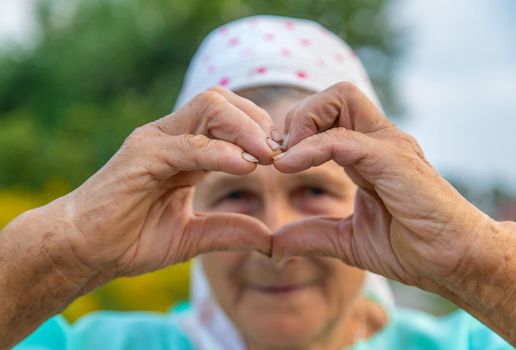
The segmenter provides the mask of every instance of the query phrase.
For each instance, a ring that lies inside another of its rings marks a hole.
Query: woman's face
[[[348,266],[336,259],[319,257],[296,257],[287,259],[283,265],[278,266],[267,257],[256,252],[215,252],[201,256],[204,270],[216,299],[225,312],[249,342],[267,347],[302,346],[323,337],[342,324],[351,313],[364,279],[364,272]],[[345,217],[352,213],[356,187],[340,166],[333,162],[328,163],[297,174],[282,174],[272,166],[259,166],[253,173],[243,176],[236,176],[223,173],[210,173],[197,187],[194,204],[196,210],[210,212],[236,212],[253,216],[268,225],[273,232],[284,224],[315,215],[327,215]],[[270,113],[279,131],[283,130],[284,117],[297,101],[282,99],[269,106],[262,106]]]

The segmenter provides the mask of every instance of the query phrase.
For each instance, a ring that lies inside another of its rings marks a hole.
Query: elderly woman
[[[494,221],[467,201],[431,167],[415,140],[395,127],[382,113],[360,62],[344,42],[314,22],[271,16],[260,16],[237,20],[210,33],[191,62],[175,112],[134,131],[108,164],[75,191],[45,206],[23,214],[6,227],[0,236],[0,343],[3,349],[18,344],[16,349],[344,349],[509,349],[516,344],[516,223]],[[192,303],[180,304],[169,314],[96,312],[69,326],[59,314],[72,300],[117,277],[138,275],[197,257],[193,265]],[[465,309],[443,319],[394,307],[385,279],[380,275],[441,295]]]

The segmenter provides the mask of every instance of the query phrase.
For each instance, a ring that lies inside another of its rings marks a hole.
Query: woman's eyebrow
[[[218,174],[213,174],[211,177],[204,180],[205,182],[204,187],[217,190],[223,190],[228,187],[243,186],[252,186],[252,185],[256,186],[257,179],[252,174],[240,176],[226,174],[222,173]]]
[[[354,187],[353,182],[347,176],[343,169],[341,173],[337,173],[333,171],[329,171],[321,169],[312,168],[312,169],[300,173],[288,175],[288,178],[284,178],[287,183],[292,181],[299,182],[307,182],[324,185],[325,184],[335,184],[348,187]]]

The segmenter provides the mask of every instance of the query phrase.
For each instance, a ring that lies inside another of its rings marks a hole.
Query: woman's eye
[[[242,191],[231,191],[222,198],[225,199],[232,201],[235,201],[243,199],[246,195],[246,193]]]
[[[330,191],[326,190],[324,187],[312,185],[302,186],[296,189],[292,194],[291,200],[293,205],[300,211],[312,214],[324,213],[328,211],[330,206],[335,203],[335,198]]]
[[[321,196],[327,194],[327,193],[323,188],[315,186],[311,186],[304,189],[305,193],[312,196]]]
[[[254,212],[259,204],[259,197],[252,192],[244,190],[233,190],[222,194],[212,207],[214,209],[222,211],[233,212],[237,212],[246,214]]]

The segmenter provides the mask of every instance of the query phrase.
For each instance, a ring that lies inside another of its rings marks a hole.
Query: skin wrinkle
[[[491,263],[492,266],[486,265],[485,268],[489,272],[484,275],[488,276],[488,281],[486,281],[488,285],[493,283],[500,272],[500,268],[497,268],[493,267],[499,265],[495,263]],[[468,251],[470,251],[474,248],[473,245],[469,245],[471,246],[468,246]],[[468,265],[470,264],[469,260],[468,262],[464,262],[463,266],[464,265]],[[483,300],[483,298],[482,294],[478,297]],[[470,257],[470,255],[465,254],[464,257]],[[494,256],[497,254],[489,254]],[[452,280],[454,279],[450,278],[448,279]],[[477,295],[476,292],[475,295]],[[495,270],[493,271],[490,270]]]
[[[194,231],[197,232],[201,232],[205,233],[209,232],[208,221],[206,214],[203,214],[200,221],[196,223],[200,226]],[[203,238],[203,235],[196,234],[196,239],[195,243],[193,242],[192,241],[192,245],[196,246],[199,248],[203,246],[201,242]],[[228,228],[229,231],[232,228]]]
[[[348,144],[354,142],[353,137],[348,137],[351,136],[345,129],[340,128],[335,130],[336,136],[338,139],[331,144],[331,159],[336,161],[343,166],[347,165],[348,162],[341,159],[339,160],[341,153],[345,153],[346,157],[348,152],[354,148],[347,146],[343,144],[344,142]],[[359,165],[363,160],[366,156],[366,152],[364,152],[363,155],[353,160],[353,164]]]
[[[398,209],[387,206],[387,208],[391,214],[398,217],[402,216],[404,221],[416,223],[422,221],[429,221],[437,223],[442,227],[446,227],[451,220],[452,219],[446,219],[446,225],[440,223],[442,217],[438,216],[434,217],[434,213],[437,213],[436,209],[431,212],[422,207],[421,210],[413,211],[412,213],[412,217],[403,217],[402,213],[399,213]],[[382,184],[382,186],[376,188],[376,192],[378,193],[381,198],[390,197],[395,192],[389,189],[387,184]],[[450,200],[444,195],[440,197],[442,197],[445,202]],[[436,191],[437,196],[438,195],[443,192]],[[398,197],[394,199],[398,201]],[[420,189],[423,190],[427,189]],[[439,230],[442,231],[442,229]]]
[[[198,236],[191,233],[193,232],[192,228],[193,224],[198,225],[200,220],[188,220],[183,231],[183,234],[179,235],[179,239],[176,245],[177,250],[176,252],[178,261],[186,261],[189,257],[184,254],[189,251],[188,248],[188,244],[192,242],[194,236]],[[197,238],[198,241],[198,237]]]
[[[166,262],[170,259],[173,239],[172,235],[169,234],[167,235],[168,239],[168,244],[166,244],[167,248],[163,257],[158,263],[155,269],[163,268],[167,266]],[[164,204],[161,213],[161,217],[163,217],[170,214],[171,211],[169,207],[174,205],[171,202],[170,196],[168,192],[164,195],[167,196],[168,202],[165,206]],[[138,253],[138,251],[139,245],[138,245],[135,251],[135,257]]]
[[[359,261],[355,244],[357,240],[352,237],[356,234],[352,228],[349,230],[344,230],[343,225],[347,225],[352,224],[346,220],[353,220],[354,214],[351,214],[347,219],[339,221],[337,224],[337,234],[339,234],[344,242],[342,247],[346,247],[343,250],[343,259],[345,263],[355,267],[359,267],[357,263]],[[342,232],[349,232],[349,237],[344,239]],[[346,249],[347,246],[350,249]]]
[[[354,118],[351,118],[350,115],[352,115],[353,111],[348,104],[346,99],[342,99],[340,103],[339,113],[338,115],[340,116],[339,121],[341,120],[343,122],[339,122],[339,126],[345,127],[345,120],[349,120],[349,125],[348,129],[355,130],[356,130]]]
[[[477,298],[474,293],[472,298],[471,295],[466,294],[463,292],[460,294],[456,293],[453,289],[447,289],[443,290],[440,290],[440,295],[445,295],[448,299],[452,300],[460,307],[469,311],[471,314],[482,322],[485,323],[489,322],[490,320],[488,316],[478,311],[478,304],[482,305],[483,303],[479,303]],[[516,330],[509,328],[509,332],[496,325],[493,325],[493,330],[506,338],[509,342],[514,343],[516,340]],[[499,314],[496,309],[492,314],[497,315],[494,317],[498,317]],[[471,298],[474,300],[473,303],[466,301]]]
[[[13,316],[7,322],[7,330],[10,327],[22,326],[29,331],[33,330],[38,324],[34,324],[30,322],[34,308],[43,310],[47,310],[43,313],[48,317],[52,315],[51,310],[55,308],[62,309],[60,307],[63,296],[68,293],[63,290],[71,290],[72,297],[67,297],[68,300],[77,294],[77,284],[71,281],[61,269],[55,269],[57,263],[52,254],[47,250],[47,246],[50,240],[54,242],[55,233],[51,232],[45,232],[37,242],[33,240],[26,242],[29,243],[28,251],[24,252],[31,256],[38,257],[40,261],[33,270],[24,270],[15,265],[14,269],[15,273],[7,282],[10,287],[7,291],[10,290],[13,296],[23,295],[24,292],[29,294],[27,299],[10,298],[11,302],[6,304],[14,306],[10,311],[5,309],[6,303],[6,295],[4,295],[2,305],[3,311]],[[49,276],[54,280],[59,280],[60,289],[55,289],[45,285]],[[10,343],[17,339],[16,333],[12,332],[13,334],[6,337],[0,336],[2,340],[1,346],[5,346],[6,342]],[[30,287],[22,292],[16,289],[18,279],[26,282]],[[8,254],[16,254],[19,249],[16,245]],[[26,215],[24,220],[32,221],[32,218]],[[13,309],[17,312],[12,313]]]
[[[69,235],[64,235],[64,237],[68,242],[70,246],[71,250],[77,261],[78,261],[85,266],[94,271],[97,273],[101,273],[101,269],[98,268],[87,262],[83,260],[77,252],[77,250],[75,246],[71,240]],[[73,215],[71,212],[69,222],[75,232],[79,232],[80,238],[83,242],[87,240],[85,234],[75,222],[75,220],[73,220]],[[72,208],[68,208],[72,210],[74,209]]]
[[[389,239],[388,239],[391,251],[394,253],[393,256],[395,259],[399,267],[401,268],[403,275],[401,275],[395,270],[397,269],[390,269],[391,273],[393,273],[396,279],[405,283],[413,286],[418,285],[413,281],[407,280],[406,276],[412,276],[415,274],[412,274],[408,271],[407,270],[400,260],[397,254],[398,249],[395,249],[394,245],[393,244],[392,234],[393,230],[392,229],[388,231],[389,237]],[[389,226],[392,227],[394,223],[392,219]]]
[[[40,247],[40,251],[44,254],[51,263],[53,267],[61,277],[63,279],[67,281],[71,285],[78,289],[80,288],[80,284],[68,278],[68,276],[62,271],[61,266],[64,259],[59,255],[55,258],[50,254],[49,254],[48,250],[44,244],[42,243]],[[51,232],[46,232],[42,234],[42,238],[43,242],[46,241],[51,241],[55,234]],[[54,297],[56,296],[52,293],[52,289],[50,289],[50,294]]]
[[[382,208],[380,203],[376,203],[376,208],[372,208],[374,207],[372,205],[368,205],[366,201],[362,201],[368,209],[369,213],[372,214],[376,217],[381,216],[383,217]],[[373,246],[374,250],[375,251],[377,256],[382,256],[382,252],[378,250],[379,248],[374,245],[372,234],[367,234],[366,236],[368,240],[370,245]],[[366,191],[360,191],[363,192],[365,196],[366,195],[373,199],[374,197],[370,192]],[[376,218],[372,216],[369,221],[374,222]],[[374,209],[378,208],[380,212],[377,216],[373,214],[377,214],[377,212],[379,211]],[[382,269],[378,266],[375,267],[379,270],[376,271],[381,271]],[[392,247],[391,245],[391,249],[392,251]],[[372,260],[375,261],[376,259]]]
[[[309,116],[309,121],[310,119],[313,123],[315,127],[316,133],[319,133],[325,130],[319,121],[320,119],[313,111]]]
[[[453,283],[447,282],[451,286],[451,290],[460,290],[465,287],[467,299],[478,301],[478,304],[485,305],[490,305],[491,312],[498,317],[497,308],[498,305],[504,305],[504,301],[507,302],[516,300],[515,298],[510,298],[510,293],[505,295],[506,297],[494,303],[489,303],[490,289],[480,288],[484,285],[498,285],[499,281],[496,280],[502,266],[492,261],[490,265],[485,265],[480,268],[473,258],[468,264],[465,264],[464,282],[458,283],[458,287]],[[476,275],[479,269],[486,270],[485,276],[489,276],[489,279],[486,284],[485,281],[476,281],[472,278],[468,278],[467,276]],[[478,248],[480,242],[476,245],[472,245],[470,249]],[[491,255],[496,256],[496,252],[491,252]],[[495,232],[499,231],[496,228]],[[480,250],[485,250],[485,248]]]
[[[112,206],[111,199],[105,201],[106,193],[110,194],[111,190],[105,190],[110,186],[101,186],[100,192],[94,185],[93,188],[87,190],[89,190],[94,193],[96,192],[101,193],[100,198],[102,198],[95,201],[101,203],[106,202],[108,203],[101,205],[99,204],[92,208],[91,205],[85,213],[83,207],[83,217],[74,214],[78,209],[74,207],[70,207],[70,212],[68,215],[71,219],[73,227],[85,237],[79,228],[81,224],[76,222],[73,218],[81,218],[81,222],[89,223],[98,221],[97,218],[102,216],[105,211],[109,209],[113,210],[117,208]],[[77,203],[87,203],[88,195],[78,191],[73,191],[72,196],[77,197]],[[112,179],[111,173],[109,176],[112,180],[109,183],[115,183],[118,185],[121,183],[118,178]],[[125,214],[117,211],[114,216],[124,216]],[[139,202],[135,202],[134,206],[129,210],[134,210],[139,204]],[[123,186],[123,192],[126,193],[126,186]],[[100,222],[99,226],[105,223]]]
[[[143,233],[143,226],[149,223],[144,223],[142,227],[138,231],[138,238],[135,245],[129,246],[125,252],[119,257],[120,259],[125,258],[125,256],[129,251],[134,250],[132,257],[129,257],[127,262],[128,266],[132,266],[134,261],[138,257],[140,252]],[[148,209],[149,212],[153,210],[156,207],[161,208],[160,213],[161,211],[160,217],[164,217],[168,207],[170,199],[170,195],[168,192],[159,197],[159,198],[154,206]],[[163,257],[162,261],[158,262],[157,266],[153,267],[152,270],[159,268],[166,261],[167,256],[170,251],[170,243],[167,248],[167,253]],[[129,275],[133,275],[136,273],[130,269],[123,274]],[[184,186],[184,188],[188,188],[188,186]],[[183,187],[179,187],[180,191]]]
[[[389,244],[391,252],[393,252],[392,256],[394,257],[398,265],[401,266],[404,275],[408,277],[409,274],[401,263],[397,255],[393,245],[393,240],[391,236],[393,230],[388,231],[389,236],[387,240]],[[403,281],[403,277],[396,270],[389,267],[388,268],[389,272],[393,274],[398,279]],[[363,190],[364,193],[371,198],[376,196],[375,195],[366,190]],[[391,226],[392,224],[392,219],[388,219],[387,227]],[[378,269],[378,273],[385,269],[383,267]],[[378,252],[377,256],[381,256],[384,255],[380,252]],[[380,205],[381,207],[381,204],[377,204]],[[372,208],[369,209],[372,210]],[[367,236],[370,237],[370,235]]]

